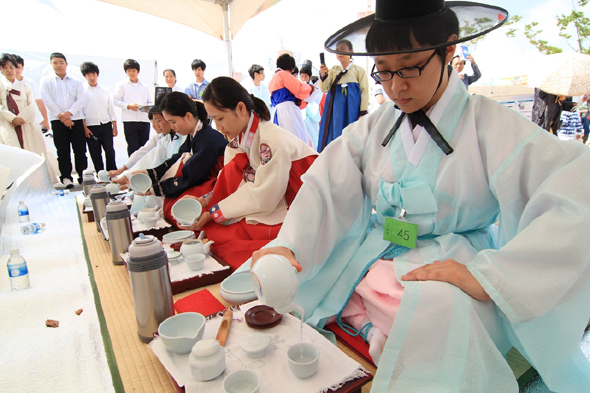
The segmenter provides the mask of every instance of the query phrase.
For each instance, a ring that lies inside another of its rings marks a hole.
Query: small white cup
[[[223,382],[223,391],[226,393],[260,393],[260,376],[253,371],[245,369],[241,369],[233,372],[226,376]]]
[[[318,370],[320,351],[316,346],[310,343],[303,342],[292,345],[288,350],[287,353],[290,371],[297,377],[301,379],[305,379],[310,377]]]
[[[97,175],[100,181],[105,182],[109,182],[110,180],[110,176],[108,171],[106,170],[100,170]]]
[[[145,218],[142,222],[148,229],[154,227],[155,227],[158,220],[157,218]]]
[[[197,271],[202,269],[204,265],[206,257],[204,254],[193,254],[186,257],[185,256],[185,260],[190,269],[194,271]]]

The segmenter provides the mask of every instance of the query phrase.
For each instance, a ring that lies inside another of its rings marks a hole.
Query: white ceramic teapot
[[[180,248],[181,253],[185,258],[191,255],[198,254],[202,254],[206,255],[209,253],[211,244],[215,241],[209,241],[205,243],[198,239],[190,239],[192,240],[185,241]]]
[[[250,276],[254,290],[259,300],[264,304],[274,308],[278,313],[285,314],[291,312],[297,312],[303,320],[304,314],[304,310],[300,305],[293,301],[293,299],[298,289],[298,281],[296,276],[297,270],[284,256],[274,254],[270,254],[262,257],[256,261],[250,272]]]
[[[159,210],[149,208],[147,209],[142,209],[142,210],[138,212],[138,219],[145,225],[149,227],[154,226],[159,218],[160,218],[160,214]]]

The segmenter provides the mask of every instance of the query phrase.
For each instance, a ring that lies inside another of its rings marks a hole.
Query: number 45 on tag
[[[399,245],[413,249],[416,247],[417,234],[418,230],[418,225],[390,217],[385,217],[384,234],[383,239]]]

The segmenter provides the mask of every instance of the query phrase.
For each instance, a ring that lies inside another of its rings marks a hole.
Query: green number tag
[[[385,217],[384,235],[383,239],[393,243],[413,249],[416,247],[417,234],[418,230],[418,225],[389,217]]]

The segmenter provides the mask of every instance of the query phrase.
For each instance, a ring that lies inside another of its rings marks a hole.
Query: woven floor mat
[[[121,377],[126,392],[176,392],[162,364],[146,345],[138,339],[134,308],[132,300],[127,269],[123,266],[115,266],[112,262],[111,252],[109,244],[96,229],[96,223],[87,221],[87,216],[82,214],[82,224],[89,255],[113,348]]]
[[[121,378],[126,392],[176,392],[174,387],[166,371],[157,358],[147,346],[141,342],[137,336],[137,329],[134,308],[129,283],[128,273],[125,267],[113,265],[109,243],[102,236],[97,230],[95,222],[89,222],[86,215],[82,213],[82,225],[90,259],[99,293],[102,306]],[[206,288],[226,307],[231,306],[219,294],[219,284],[214,284],[175,295],[174,301]],[[375,373],[375,367],[357,355],[343,344],[338,342],[339,348],[359,362],[370,372]],[[362,387],[362,393],[369,393],[371,386],[370,382]]]

